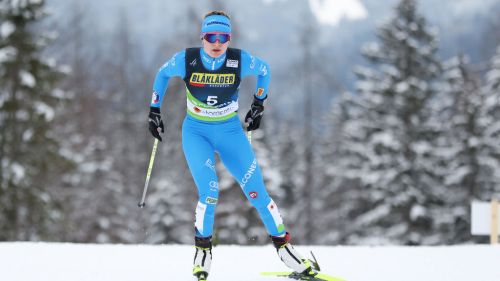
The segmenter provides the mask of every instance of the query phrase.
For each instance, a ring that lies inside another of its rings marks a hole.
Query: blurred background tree
[[[62,202],[57,201],[50,189],[54,184],[61,184],[61,176],[72,168],[71,156],[62,152],[64,136],[58,135],[54,129],[54,121],[67,96],[64,92],[56,87],[58,81],[63,77],[63,72],[54,61],[42,58],[42,51],[50,40],[49,35],[37,31],[37,23],[46,16],[42,1],[2,1],[0,8],[0,132],[0,240],[35,240],[40,239],[57,240],[58,231],[53,226],[60,222],[64,214],[60,211]]]

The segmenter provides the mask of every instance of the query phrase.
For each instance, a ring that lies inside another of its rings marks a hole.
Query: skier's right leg
[[[215,209],[217,204],[219,191],[218,186],[218,181],[215,169],[215,153],[209,137],[204,134],[208,130],[202,126],[206,124],[203,124],[186,118],[183,124],[182,131],[182,141],[183,149],[187,163],[192,175],[197,188],[199,197],[195,213],[195,255],[193,267],[193,274],[199,278],[202,276],[206,279],[209,274],[212,256],[211,248],[211,238],[213,229]]]

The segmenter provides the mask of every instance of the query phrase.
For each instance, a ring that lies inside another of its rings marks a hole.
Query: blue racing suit
[[[260,168],[237,115],[239,85],[242,78],[251,75],[257,75],[257,87],[254,98],[264,100],[267,96],[270,77],[270,71],[267,63],[243,50],[229,48],[224,54],[217,58],[212,58],[201,48],[190,48],[176,54],[161,67],[155,79],[151,107],[161,107],[170,77],[180,77],[186,82],[187,102],[187,114],[182,127],[182,144],[186,160],[198,190],[199,198],[195,213],[195,229],[197,237],[210,237],[213,232],[214,216],[219,194],[218,181],[215,168],[215,153],[217,153],[225,166],[239,184],[247,198],[258,212],[269,234],[273,236],[279,236],[285,233],[284,224],[276,204],[267,193]]]

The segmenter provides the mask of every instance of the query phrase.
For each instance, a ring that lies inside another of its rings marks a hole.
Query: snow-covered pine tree
[[[364,116],[362,114],[364,110],[360,105],[356,104],[358,100],[356,96],[348,92],[344,92],[337,99],[333,100],[329,111],[325,117],[325,123],[330,126],[321,143],[323,159],[330,159],[324,163],[323,176],[321,184],[320,196],[321,200],[320,204],[324,214],[317,217],[318,232],[322,233],[316,242],[320,244],[349,243],[349,234],[353,232],[353,226],[350,222],[350,218],[356,217],[366,209],[368,194],[361,186],[360,176],[357,172],[357,167],[360,167],[365,160],[363,143],[364,135],[363,131],[356,128],[363,123],[358,121]]]
[[[43,0],[10,1],[5,0],[0,2],[0,170],[0,240],[24,240],[51,239],[50,234],[51,223],[61,216],[49,190],[52,185],[59,183],[61,174],[70,166],[71,161],[61,155],[60,143],[53,130],[53,123],[58,106],[64,98],[64,93],[56,88],[56,84],[62,73],[54,61],[43,59],[41,53],[48,42],[48,36],[38,34],[37,25],[45,16]]]
[[[441,206],[437,206],[431,210],[435,221],[435,233],[439,238],[439,243],[462,243],[470,240],[470,200],[478,197],[478,192],[482,184],[482,172],[479,154],[482,150],[482,129],[479,125],[481,107],[484,100],[480,90],[479,81],[468,68],[467,59],[463,54],[446,61],[443,65],[443,80],[437,97],[432,100],[432,112],[431,117],[428,121],[428,126],[438,132],[432,143],[433,154],[438,156],[434,164],[435,170],[442,178],[445,189],[433,188],[434,197],[439,199]],[[444,191],[444,194],[437,194]]]
[[[350,124],[350,129],[355,130],[347,140],[351,147],[344,151],[349,157],[335,160],[347,175],[356,175],[361,182],[360,192],[366,192],[365,197],[368,201],[363,204],[364,208],[359,216],[346,218],[352,222],[348,243],[386,243],[417,244],[426,243],[425,238],[433,233],[434,218],[430,215],[429,210],[434,201],[432,190],[440,186],[433,169],[433,163],[430,151],[430,140],[435,137],[435,132],[424,126],[429,115],[428,104],[435,94],[432,82],[439,76],[440,66],[435,56],[437,48],[436,34],[429,28],[425,18],[417,13],[416,0],[403,0],[395,7],[396,14],[390,21],[379,28],[377,35],[380,42],[367,45],[362,51],[364,57],[370,61],[374,68],[360,67],[355,71],[358,78],[357,87],[359,98],[357,102],[360,111],[354,124]],[[350,165],[351,157],[359,157],[356,166]]]
[[[491,60],[491,67],[486,76],[486,82],[483,89],[485,97],[482,113],[481,124],[484,128],[484,139],[483,141],[485,148],[482,152],[481,162],[483,165],[481,172],[486,174],[482,178],[483,182],[481,188],[478,192],[477,197],[482,200],[490,200],[493,198],[500,198],[500,46],[498,46],[496,53]]]

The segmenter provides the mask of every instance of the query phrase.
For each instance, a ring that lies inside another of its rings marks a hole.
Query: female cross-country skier
[[[303,258],[290,244],[290,236],[286,230],[277,206],[268,194],[264,185],[262,174],[251,146],[244,132],[237,114],[238,108],[238,92],[241,79],[250,75],[257,75],[257,86],[252,105],[245,118],[248,131],[259,129],[264,109],[263,103],[267,97],[270,78],[270,70],[267,63],[243,50],[228,48],[231,38],[231,24],[229,15],[220,11],[213,11],[206,15],[203,22],[201,32],[202,47],[186,49],[177,53],[160,68],[155,78],[149,116],[149,129],[155,138],[162,140],[160,133],[164,133],[164,126],[161,118],[160,109],[170,77],[181,77],[186,84],[187,112],[182,128],[182,145],[186,160],[197,187],[199,198],[195,213],[195,251],[193,274],[200,280],[206,280],[209,273],[212,257],[212,236],[215,210],[218,199],[218,181],[215,169],[215,153],[219,154],[220,158],[225,166],[240,185],[247,198],[256,209],[282,261],[295,272],[313,276],[317,274],[308,260]]]

